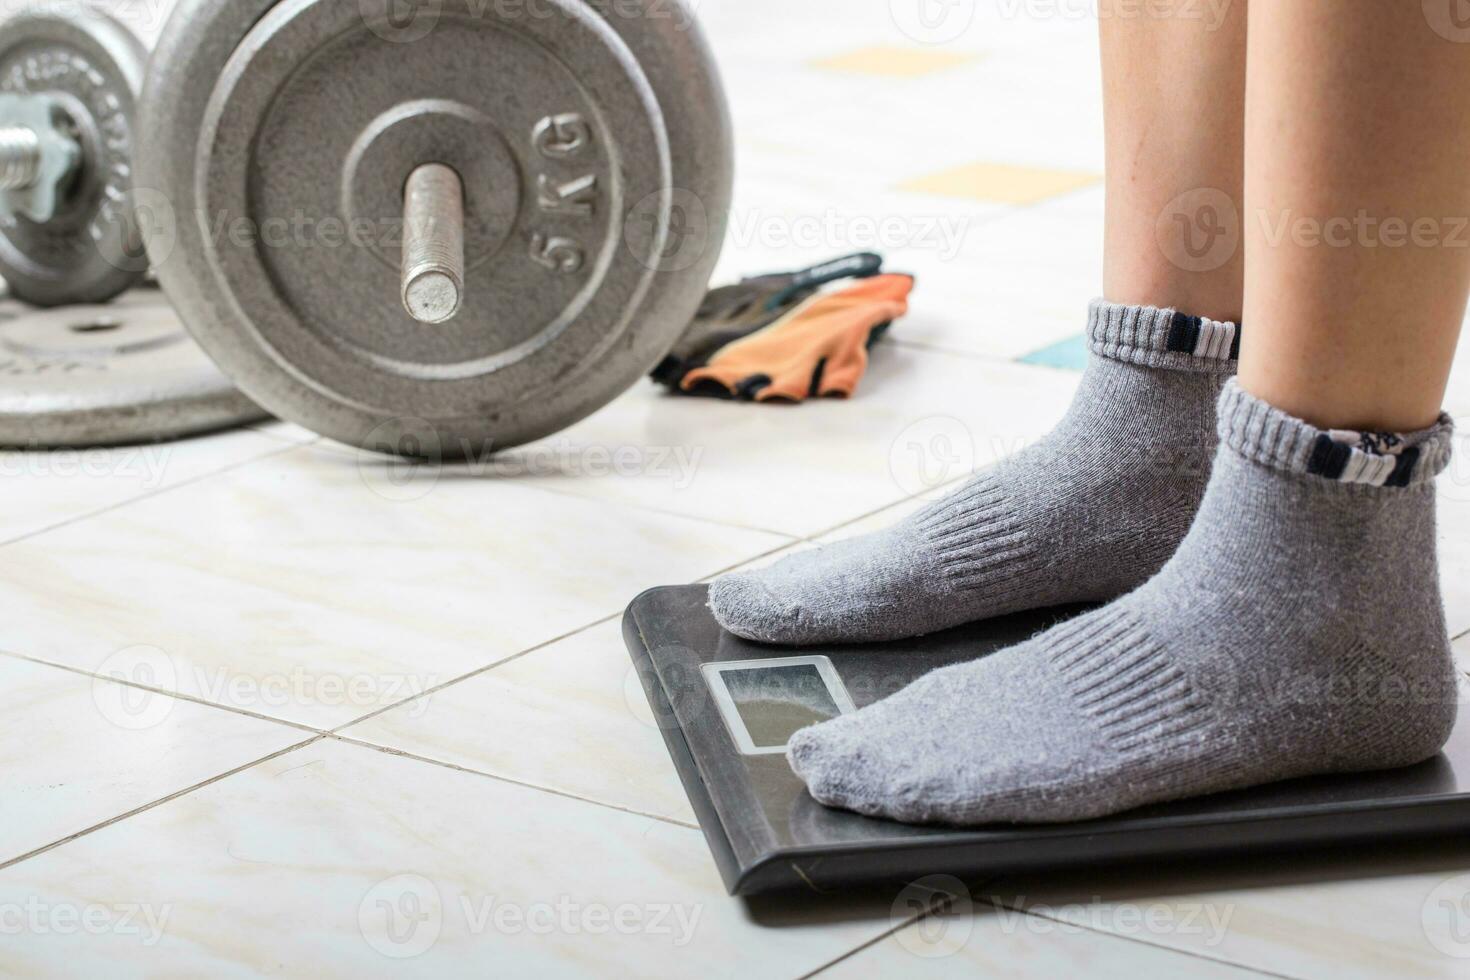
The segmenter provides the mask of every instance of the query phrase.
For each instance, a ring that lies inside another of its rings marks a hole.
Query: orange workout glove
[[[915,279],[907,275],[881,274],[831,293],[814,296],[776,322],[715,352],[706,365],[688,372],[679,386],[687,393],[713,383],[735,397],[763,402],[775,400],[802,401],[810,397],[851,397],[868,368],[868,350],[893,322],[906,314]]]
[[[738,284],[712,289],[681,339],[652,373],[653,380],[676,390],[689,371],[706,365],[714,354],[732,343],[770,325],[807,300],[825,286],[840,280],[869,277],[882,272],[883,257],[872,253],[858,253],[831,260],[799,271],[761,275],[744,279]]]

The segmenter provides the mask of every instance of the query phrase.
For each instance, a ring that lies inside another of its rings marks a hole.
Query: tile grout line
[[[1153,942],[1146,938],[1114,932],[1055,916],[1036,913],[1024,907],[1017,907],[992,897],[980,899],[987,905],[995,909],[1005,909],[1022,915],[1084,930],[1093,934],[1170,952],[1279,980],[1304,980],[1294,975],[1282,973],[1207,955],[1199,951]]]
[[[222,704],[179,691],[174,691],[116,677],[100,674],[70,665],[55,662],[41,658],[0,648],[0,656],[60,670],[95,681],[100,680],[186,702],[219,710],[317,735],[328,735],[328,730],[252,711],[236,706]]]
[[[1052,922],[1085,930],[1101,937],[1141,945],[1146,947],[1227,967],[1249,975],[1274,978],[1278,980],[1302,980],[1294,975],[1267,970],[1254,966],[1208,956],[1194,951],[1151,942],[1147,940],[1094,928],[1054,917],[1041,915],[1024,908],[1016,908],[994,900],[982,898],[976,901],[993,910],[1008,910],[1024,917]],[[799,980],[808,980],[860,955],[885,940],[907,928],[941,913],[939,907],[944,902],[936,902],[934,907],[917,914],[895,928],[890,929],[832,960],[803,975]]]
[[[340,734],[326,733],[323,737],[383,754],[464,774],[487,779],[572,801],[589,804],[629,815],[645,818],[688,830],[701,831],[699,825],[667,816],[577,795],[570,792],[434,758]]]
[[[784,531],[677,511],[672,509],[624,500],[588,496],[568,490],[541,485],[524,485],[526,489],[537,490],[566,498],[587,502],[613,503],[657,515],[695,521],[723,528],[765,534],[794,541],[800,540],[800,536]]]
[[[329,728],[319,727],[259,713],[235,706],[222,704],[180,691],[169,690],[115,677],[100,674],[77,667],[0,648],[0,656],[53,668],[94,680],[99,680],[275,724],[320,736],[334,736],[343,730],[442,691],[447,688],[573,637],[617,618],[623,613],[613,613],[517,652],[505,658],[395,702],[375,708],[369,713]]]
[[[317,729],[312,730],[335,736],[347,729],[367,721],[384,713],[434,695],[446,689],[502,667],[615,620],[624,615],[624,611],[618,611],[589,622],[515,653],[507,657],[448,680],[431,688],[389,705],[377,708],[363,716],[325,730]],[[778,547],[771,549],[716,571],[695,582],[700,583],[748,563],[780,552],[800,543],[800,539],[794,539]]]
[[[276,448],[178,482],[157,488],[126,499],[5,540],[0,541],[0,548],[30,541],[42,535],[90,520],[186,487],[192,486],[261,461],[283,455],[316,444],[315,442],[280,445]]]
[[[512,478],[502,478],[508,482],[502,484],[529,491],[552,494],[562,498],[576,500],[581,502],[617,506],[678,519],[694,521],[723,528],[765,534],[790,540],[800,540],[800,536],[790,532],[695,514],[623,499],[585,495],[572,491],[537,483],[509,482]],[[348,448],[318,440],[323,451],[336,453],[342,456],[352,456],[352,451]],[[445,464],[441,469],[441,474],[455,475],[457,464]],[[492,479],[469,474],[471,479]]]
[[[699,826],[664,815],[650,813],[580,796],[556,789],[450,763],[328,732],[319,732],[306,739],[181,789],[14,857],[0,862],[0,872],[33,858],[188,795],[221,781],[322,741],[329,740],[399,758],[493,781],[658,822],[681,829],[700,832]]]
[[[831,960],[800,976],[797,980],[807,980],[827,971],[840,964],[849,960],[874,947],[881,942],[918,923],[933,915],[945,903],[944,897],[955,898],[951,895],[938,898],[926,909],[916,913],[907,919],[875,936]],[[991,884],[1000,878],[991,878],[985,880],[982,886]]]
[[[10,859],[0,861],[0,872],[13,866],[128,819],[180,798],[193,792],[247,770],[308,746],[329,736],[323,734],[317,734],[307,739],[189,786],[57,840]]]
[[[322,730],[323,734],[338,737],[344,730],[366,722],[385,713],[433,696],[447,689],[584,633],[620,617],[624,613],[616,612],[575,628],[510,655],[502,659],[455,677],[389,705],[378,707],[366,714],[328,729]]]
[[[874,947],[878,944],[917,923],[926,917],[927,912],[920,912],[880,933],[839,956],[805,973],[799,975],[797,980],[810,980],[853,958]]]

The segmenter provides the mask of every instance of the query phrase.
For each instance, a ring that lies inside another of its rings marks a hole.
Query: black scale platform
[[[1470,825],[1470,711],[1466,711],[1444,754],[1419,765],[1396,771],[1301,780],[1130,812],[1122,816],[1079,824],[968,829],[906,826],[825,808],[813,801],[786,763],[782,748],[797,728],[878,701],[935,668],[970,659],[1025,639],[1066,615],[1066,610],[1007,617],[912,641],[874,646],[781,649],[745,642],[722,631],[707,610],[704,586],[652,590],[635,600],[624,619],[625,638],[671,753],[725,883],[733,895],[808,889],[825,892],[946,872],[961,878],[1131,860],[1206,856],[1363,841],[1463,833]]]

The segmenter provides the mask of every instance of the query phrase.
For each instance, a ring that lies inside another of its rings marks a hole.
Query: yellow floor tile
[[[823,70],[871,75],[884,77],[913,78],[941,72],[979,59],[975,53],[949,52],[894,46],[880,45],[853,50],[811,62],[811,67]]]
[[[1032,204],[1066,193],[1094,185],[1102,179],[1100,175],[1087,173],[979,162],[921,177],[900,186],[900,190],[913,192],[1012,204]]]

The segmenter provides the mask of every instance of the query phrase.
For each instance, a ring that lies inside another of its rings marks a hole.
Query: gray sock
[[[1113,599],[1146,581],[1166,562],[1189,529],[1207,481],[1216,444],[1214,411],[1222,383],[1235,369],[1240,333],[1235,326],[1148,307],[1127,307],[1098,301],[1092,305],[1088,332],[1092,357],[1068,414],[1046,438],[976,476],[959,491],[887,530],[792,556],[767,569],[723,577],[711,588],[711,609],[724,628],[747,639],[784,644],[888,640],[930,633],[967,622],[1045,605]]]
[[[1397,767],[1430,758],[1444,745],[1456,717],[1455,677],[1438,583],[1433,478],[1448,462],[1452,427],[1447,416],[1432,429],[1406,436],[1324,433],[1261,402],[1230,383],[1220,401],[1221,449],[1196,523],[1168,565],[1142,588],[1113,603],[990,657],[930,674],[895,696],[852,715],[797,733],[789,752],[792,765],[821,803],[911,822],[979,823],[1064,821],[1102,816],[1146,804],[1306,775]]]

